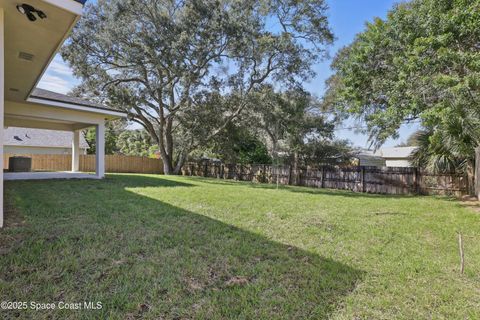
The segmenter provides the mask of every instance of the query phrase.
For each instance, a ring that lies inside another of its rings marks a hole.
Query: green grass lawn
[[[198,178],[145,175],[110,175],[103,181],[31,181],[6,183],[8,205],[7,228],[0,230],[0,301],[70,302],[101,301],[102,310],[0,311],[0,316],[42,318],[76,318],[229,319],[302,319],[480,319],[480,215],[453,200],[430,197],[397,197],[283,186],[278,190],[273,186]],[[464,233],[466,270],[463,275],[459,273],[457,231]]]

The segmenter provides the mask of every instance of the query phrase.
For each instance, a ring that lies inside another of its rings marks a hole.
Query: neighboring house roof
[[[360,150],[355,153],[355,157],[359,159],[377,159],[381,160],[383,159],[379,151],[376,151],[376,152],[372,150],[371,150],[364,149]]]
[[[391,148],[383,148],[379,150],[380,154],[383,158],[387,158],[406,159],[411,158],[412,154],[418,147],[395,147]]]
[[[391,158],[400,159],[406,159],[411,158],[412,154],[418,147],[392,147],[390,148],[383,148],[376,151],[365,149],[358,150],[355,154],[355,158],[368,158],[387,159]]]
[[[4,145],[13,146],[36,147],[48,147],[67,148],[71,148],[72,144],[73,133],[66,131],[59,131],[40,129],[9,127],[4,130]],[[82,133],[80,136],[80,148],[87,149],[88,145]]]
[[[122,112],[114,109],[107,108],[102,105],[76,97],[66,95],[39,88],[35,88],[29,97],[33,98],[51,101],[72,104],[92,108],[103,110],[118,112]]]

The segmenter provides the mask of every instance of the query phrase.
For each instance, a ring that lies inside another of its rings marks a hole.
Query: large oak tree
[[[82,79],[81,88],[76,91],[100,96],[106,104],[128,111],[132,120],[143,126],[158,145],[166,174],[178,173],[190,151],[218,134],[232,121],[252,106],[250,95],[261,83],[275,82],[277,86],[288,85],[300,82],[313,75],[311,65],[325,54],[325,46],[333,39],[325,15],[327,8],[323,0],[104,0],[100,0],[95,4],[89,5],[62,52],[62,56],[72,66],[74,73]]]

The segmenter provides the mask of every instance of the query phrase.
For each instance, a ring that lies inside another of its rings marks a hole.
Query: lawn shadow
[[[253,318],[266,319],[329,318],[337,309],[341,309],[346,298],[363,278],[363,271],[290,245],[273,241],[264,236],[126,189],[133,186],[149,186],[166,187],[179,186],[161,179],[142,176],[116,175],[103,181],[35,182],[9,182],[9,198],[14,192],[27,223],[16,230],[24,236],[22,246],[3,255],[0,260],[0,297],[4,300],[66,301],[102,301],[102,310],[76,313],[68,310],[43,311],[40,317],[125,318],[169,319],[204,318],[212,319]],[[76,210],[62,206],[44,209],[49,197],[61,197],[67,185],[71,189],[78,189],[77,197],[70,203]],[[10,316],[40,315],[34,311],[10,311]],[[98,186],[102,186],[94,193],[81,191]],[[100,202],[104,202],[102,212],[97,211]],[[48,187],[48,192],[33,192]]]

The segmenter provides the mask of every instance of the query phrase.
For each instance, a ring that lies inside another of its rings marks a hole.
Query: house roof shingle
[[[73,133],[66,131],[58,131],[42,129],[21,128],[13,127],[9,127],[4,130],[4,145],[13,146],[36,147],[46,147],[67,148],[71,148],[72,143]],[[88,148],[88,145],[82,133],[80,135],[80,148]]]
[[[122,112],[121,111],[109,108],[106,107],[100,104],[89,101],[76,97],[66,95],[39,88],[35,88],[32,92],[30,96],[31,98],[35,98],[45,100],[71,104],[87,107],[103,110],[118,112]]]

